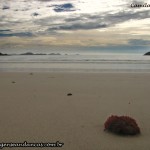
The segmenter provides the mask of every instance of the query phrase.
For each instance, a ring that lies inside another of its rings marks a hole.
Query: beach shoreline
[[[150,78],[149,73],[95,73],[80,72],[76,73],[70,72],[31,72],[0,72],[0,98],[1,102],[0,109],[0,116],[1,120],[0,125],[0,141],[7,142],[25,142],[23,141],[32,142],[54,142],[58,141],[65,144],[59,149],[70,150],[84,150],[82,149],[90,150],[92,149],[97,150],[101,149],[102,150],[108,149],[115,150],[135,150],[133,149],[142,150],[140,149],[148,150],[150,146],[149,141],[150,132],[149,129],[150,118],[149,101]],[[133,137],[123,137],[111,134],[104,131],[104,123],[110,114],[119,115],[128,115],[136,119],[141,131],[141,135]],[[69,92],[73,95],[68,96]],[[27,148],[31,150],[35,148]]]

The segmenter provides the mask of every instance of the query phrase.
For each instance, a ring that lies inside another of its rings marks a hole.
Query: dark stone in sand
[[[14,81],[12,81],[12,83],[17,83]]]
[[[150,55],[150,52],[148,52],[143,55]]]
[[[72,96],[72,93],[68,93],[67,96]]]

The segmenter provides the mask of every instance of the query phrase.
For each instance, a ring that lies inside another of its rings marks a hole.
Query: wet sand
[[[0,141],[3,142],[25,142],[24,141],[37,143],[38,142],[55,142],[57,141],[65,143],[61,148],[52,148],[51,149],[74,150],[149,150],[150,146],[150,132],[149,128],[150,124],[150,98],[149,94],[150,86],[150,74],[142,73],[35,73],[31,74],[27,72],[17,73],[4,73],[0,73]],[[126,137],[118,136],[104,131],[104,123],[107,117],[112,114],[121,115],[128,115],[136,119],[141,129],[141,135],[133,137],[128,136]],[[15,148],[16,150],[25,149],[25,148]],[[26,148],[27,149],[38,149],[36,148]],[[49,150],[50,148],[42,148]]]

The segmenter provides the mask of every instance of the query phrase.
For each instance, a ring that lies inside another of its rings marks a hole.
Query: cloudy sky
[[[105,50],[110,49],[117,49],[121,51],[137,49],[150,49],[150,7],[131,7],[131,4],[150,4],[150,0],[141,1],[137,0],[78,0],[0,0],[0,49],[16,49],[39,48],[53,48],[57,47],[65,48],[70,47],[78,49],[83,49],[81,48],[90,49],[101,49]]]

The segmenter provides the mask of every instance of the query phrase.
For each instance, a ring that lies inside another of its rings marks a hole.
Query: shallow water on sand
[[[104,72],[150,72],[150,57],[148,56],[144,56],[140,54],[100,54],[96,55],[76,54],[72,54],[66,55],[68,54],[60,55],[22,55],[2,56],[0,58],[0,71],[33,71],[54,72]]]

